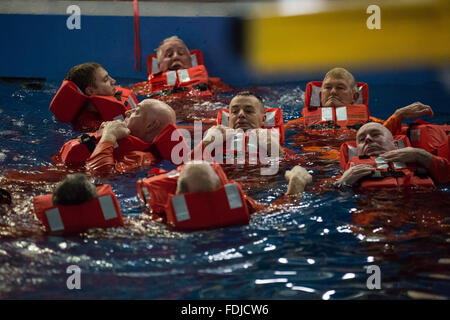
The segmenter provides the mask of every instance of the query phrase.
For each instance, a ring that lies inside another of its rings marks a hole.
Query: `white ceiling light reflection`
[[[315,262],[315,260],[310,258],[311,259],[307,259],[308,264],[314,264]]]
[[[331,295],[335,294],[335,290],[330,290],[323,294],[322,299],[325,300],[329,300]]]
[[[255,284],[261,284],[278,283],[284,283],[288,282],[288,279],[284,278],[279,278],[275,279],[257,279],[255,280]]]
[[[343,280],[352,279],[353,279],[357,276],[353,273],[346,273],[342,278]]]
[[[275,271],[274,274],[277,275],[285,275],[283,276],[290,275],[297,275],[297,272],[295,271]]]
[[[285,16],[316,13],[322,11],[327,6],[323,0],[281,0],[279,3],[279,11],[280,15]]]
[[[285,286],[293,290],[306,292],[309,293],[314,293],[315,291],[315,289],[310,288],[302,286],[295,286],[291,283],[289,283]]]
[[[276,246],[274,245],[270,245],[266,247],[265,246],[264,251],[271,251],[276,249]]]
[[[288,263],[288,260],[285,258],[279,258],[278,261],[279,263],[286,264]]]

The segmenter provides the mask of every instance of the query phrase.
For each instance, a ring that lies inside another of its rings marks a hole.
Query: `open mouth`
[[[174,63],[170,66],[169,70],[173,70],[172,71],[181,69],[183,67],[181,63],[180,62],[176,62]]]

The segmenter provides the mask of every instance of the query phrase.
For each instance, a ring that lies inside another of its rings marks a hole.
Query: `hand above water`
[[[382,157],[389,162],[393,162],[416,163],[426,168],[429,168],[430,162],[433,155],[425,150],[417,148],[409,147],[404,148],[393,150],[380,155]]]
[[[398,109],[395,111],[395,115],[401,119],[410,119],[417,118],[424,115],[427,115],[431,117],[433,116],[433,112],[430,106],[422,104],[421,102],[415,102],[411,104],[402,108]]]
[[[110,141],[114,143],[118,140],[122,139],[130,134],[130,130],[127,127],[124,121],[120,120],[115,120],[113,121],[103,122],[99,130],[101,130],[102,137],[100,141],[100,142],[105,141]]]
[[[312,181],[312,177],[306,169],[298,165],[290,170],[286,170],[285,177],[289,182],[286,194],[293,195],[299,194],[303,192],[306,185]]]

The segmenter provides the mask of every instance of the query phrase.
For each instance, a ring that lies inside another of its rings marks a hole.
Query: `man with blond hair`
[[[338,107],[352,104],[358,99],[359,95],[355,79],[353,75],[347,70],[343,68],[337,67],[327,72],[323,80],[320,94],[320,98],[322,107]]]

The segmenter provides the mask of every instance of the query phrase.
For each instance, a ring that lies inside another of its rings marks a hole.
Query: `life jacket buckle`
[[[94,136],[90,136],[90,135],[86,133],[83,133],[77,137],[79,142],[87,147],[91,154],[93,152],[96,146],[96,139]]]

